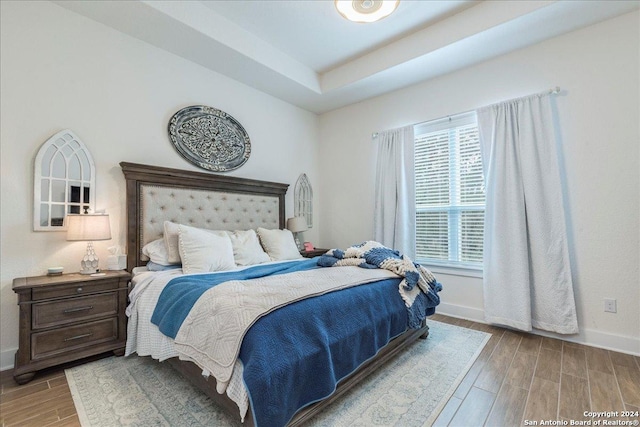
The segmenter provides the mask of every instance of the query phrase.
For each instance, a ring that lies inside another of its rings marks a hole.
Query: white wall
[[[252,154],[247,163],[229,175],[288,183],[292,186],[287,195],[287,215],[293,215],[293,187],[299,174],[306,172],[317,192],[318,174],[316,156],[318,141],[318,120],[317,116],[48,2],[17,2],[1,1],[0,70],[1,243],[0,266],[0,370],[13,365],[13,355],[18,346],[18,316],[17,299],[11,288],[13,278],[45,274],[48,266],[63,266],[68,272],[77,271],[86,244],[66,242],[64,232],[32,232],[33,160],[41,144],[59,130],[70,128],[84,141],[95,160],[97,171],[96,208],[110,213],[113,240],[94,244],[104,267],[109,245],[125,245],[125,186],[118,162],[125,161],[196,170],[175,151],[167,136],[168,119],[179,109],[189,105],[204,104],[223,110],[235,117],[247,131],[252,141]],[[317,241],[318,225],[304,235],[306,239]]]
[[[581,334],[569,339],[640,354],[639,203],[639,127],[640,77],[639,14],[635,12],[573,32],[422,84],[323,114],[320,127],[322,150],[320,156],[321,183],[320,214],[323,220],[323,244],[341,247],[372,238],[373,188],[376,144],[370,140],[372,132],[404,126],[474,109],[478,107],[560,86],[563,92],[556,98],[567,187],[567,206],[575,292]],[[440,312],[476,319],[483,319],[482,279],[438,274],[444,285]],[[605,297],[617,298],[618,314],[603,311]]]

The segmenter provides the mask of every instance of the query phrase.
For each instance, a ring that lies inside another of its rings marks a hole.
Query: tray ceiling
[[[439,76],[579,28],[638,9],[639,1],[401,1],[396,13],[376,23],[360,24],[347,21],[336,12],[332,1],[323,0],[309,1],[53,1],[66,8],[312,112],[321,113]]]

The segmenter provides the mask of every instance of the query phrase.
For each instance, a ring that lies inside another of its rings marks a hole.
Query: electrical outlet
[[[612,299],[606,298],[604,300],[604,311],[607,312],[616,313],[617,311],[617,303],[616,299]]]

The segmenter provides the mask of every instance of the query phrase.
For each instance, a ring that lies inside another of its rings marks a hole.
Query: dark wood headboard
[[[127,268],[130,272],[134,267],[144,265],[146,261],[142,253],[142,247],[151,240],[158,237],[163,220],[168,220],[186,223],[193,223],[189,216],[190,212],[176,213],[176,209],[171,200],[164,202],[155,200],[151,206],[145,206],[143,199],[153,198],[154,191],[174,196],[174,192],[192,200],[215,198],[209,204],[216,207],[208,210],[215,217],[206,219],[206,225],[197,222],[193,225],[209,228],[233,230],[236,223],[245,224],[244,228],[254,228],[258,226],[285,228],[285,195],[289,185],[280,183],[248,179],[216,174],[183,170],[124,162],[120,164],[126,181],[127,227]],[[202,207],[198,206],[198,218],[201,223],[206,212],[202,213]],[[224,219],[214,213],[213,209],[226,211]],[[144,213],[144,209],[154,209],[150,218],[149,212]],[[170,209],[164,214],[164,205],[169,205]],[[267,221],[264,216],[267,209],[270,216]],[[235,220],[233,216],[236,210],[239,219]],[[255,219],[250,216],[253,211],[256,215]],[[256,208],[248,203],[255,203]],[[269,205],[261,211],[262,206]],[[224,207],[229,202],[229,208]],[[274,206],[272,213],[270,205]],[[194,206],[191,202],[188,207]]]

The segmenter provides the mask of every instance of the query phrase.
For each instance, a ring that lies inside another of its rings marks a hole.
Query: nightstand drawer
[[[32,305],[32,329],[39,329],[61,325],[79,321],[94,319],[99,317],[114,316],[118,314],[118,295],[115,291],[111,293],[74,298],[50,302],[37,303]]]
[[[40,300],[60,297],[75,296],[84,294],[117,289],[119,285],[119,280],[105,280],[105,281],[81,283],[70,285],[52,286],[32,289],[32,300]]]
[[[31,358],[35,360],[56,355],[65,352],[105,342],[116,340],[118,335],[118,317],[111,318],[79,325],[32,334],[31,339]]]

